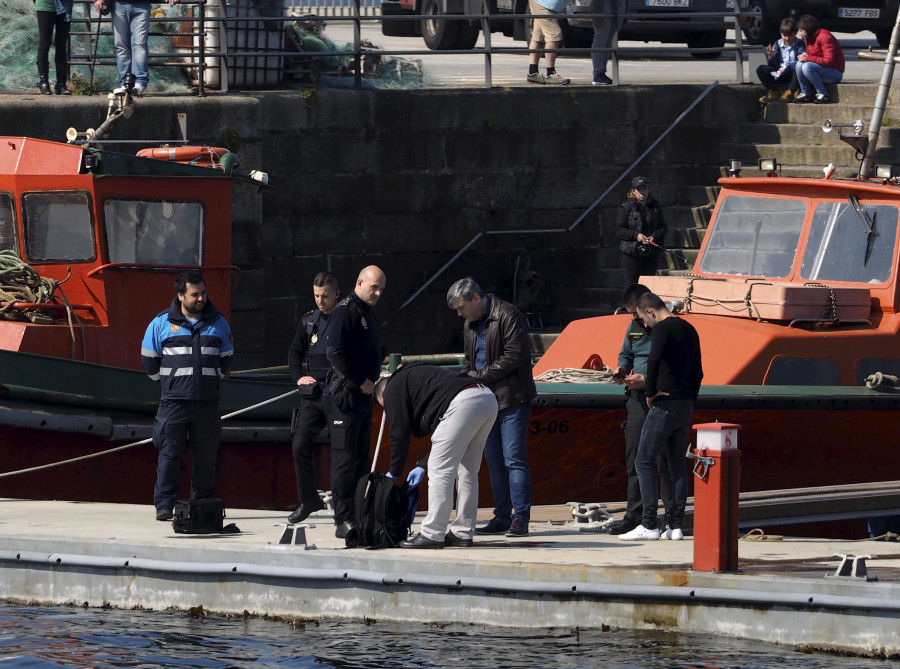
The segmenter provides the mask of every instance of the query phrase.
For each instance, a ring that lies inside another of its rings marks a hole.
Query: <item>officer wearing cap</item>
[[[651,195],[649,180],[644,176],[638,176],[633,179],[625,202],[619,211],[617,221],[617,231],[626,287],[639,282],[639,276],[653,275],[656,273],[667,227],[659,204]]]

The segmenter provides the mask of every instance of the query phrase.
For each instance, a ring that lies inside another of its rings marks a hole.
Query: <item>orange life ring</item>
[[[202,164],[210,164],[221,159],[225,155],[230,152],[227,148],[206,146],[180,146],[176,147],[162,147],[143,149],[135,154],[140,157],[179,162],[196,162]]]

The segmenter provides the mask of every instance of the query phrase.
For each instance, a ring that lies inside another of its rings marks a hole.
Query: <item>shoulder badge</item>
[[[170,325],[170,330],[172,333],[176,333],[180,331],[180,327],[178,324],[172,323]]]

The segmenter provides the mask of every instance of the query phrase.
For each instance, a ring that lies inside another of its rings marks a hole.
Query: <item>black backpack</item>
[[[225,516],[225,506],[223,500],[216,498],[178,500],[174,506],[173,529],[176,533],[201,534],[221,533],[223,529],[223,520]]]
[[[354,520],[355,530],[347,538],[347,547],[357,546],[371,549],[397,547],[401,541],[408,537],[418,499],[418,487],[409,492],[408,483],[404,482],[399,486],[395,485],[395,481],[383,474],[372,472],[359,479],[354,495]]]

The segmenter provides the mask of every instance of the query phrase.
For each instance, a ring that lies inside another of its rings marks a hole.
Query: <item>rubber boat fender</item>
[[[196,161],[211,162],[219,160],[229,153],[228,148],[205,146],[179,146],[175,147],[160,147],[143,149],[137,152],[137,157],[149,158],[179,162],[187,162]]]

